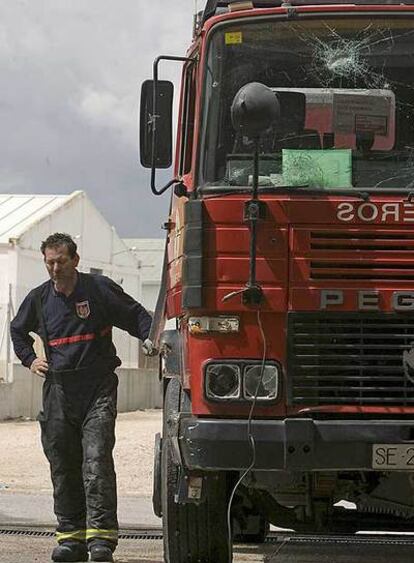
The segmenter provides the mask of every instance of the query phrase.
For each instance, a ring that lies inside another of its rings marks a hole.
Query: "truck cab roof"
[[[215,15],[228,11],[233,4],[233,9],[237,9],[235,5],[240,4],[240,9],[253,8],[266,8],[279,7],[284,5],[289,6],[324,5],[373,5],[377,6],[390,5],[414,5],[414,0],[251,0],[247,1],[235,0],[207,0],[206,6],[204,10],[202,19],[203,23]]]

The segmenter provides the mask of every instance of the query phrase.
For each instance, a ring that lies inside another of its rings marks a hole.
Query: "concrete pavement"
[[[45,526],[53,528],[56,522],[53,510],[53,501],[52,494],[31,494],[10,492],[6,490],[0,492],[0,527],[9,526]],[[152,527],[161,527],[161,520],[154,515],[152,511],[152,503],[150,498],[146,497],[140,497],[129,496],[118,498],[118,515],[121,528]]]
[[[313,544],[297,543],[288,540],[276,545],[235,545],[234,563],[390,563],[412,563],[414,559],[414,549],[412,545],[404,545],[391,536],[389,546],[382,541],[362,541],[359,535],[359,542],[350,537],[336,545],[330,542],[317,541]],[[16,493],[5,490],[0,492],[0,528],[9,526],[36,527],[43,526],[53,530],[55,524],[52,495],[47,493],[37,494]],[[54,544],[54,538],[37,538],[21,536],[17,537],[1,535],[0,563],[28,563],[50,561],[50,552]],[[150,497],[137,497],[130,496],[119,498],[119,519],[121,528],[155,528],[161,526],[161,521],[152,512],[152,505]],[[163,563],[162,540],[121,540],[116,555],[116,563]]]

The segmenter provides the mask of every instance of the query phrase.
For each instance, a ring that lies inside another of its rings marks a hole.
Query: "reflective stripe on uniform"
[[[86,539],[89,540],[97,538],[116,542],[118,539],[118,529],[99,529],[91,528],[86,530]]]
[[[54,347],[69,344],[88,341],[95,340],[97,337],[96,333],[87,333],[85,334],[81,334],[65,337],[54,339],[48,342],[49,346]],[[99,333],[101,337],[105,336],[111,332],[113,326],[108,326],[104,328]]]
[[[84,530],[77,530],[65,532],[56,532],[56,538],[58,542],[60,542],[68,540],[72,540],[85,541],[86,539],[86,530],[82,529]]]

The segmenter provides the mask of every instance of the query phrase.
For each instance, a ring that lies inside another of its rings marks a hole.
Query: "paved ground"
[[[116,432],[117,440],[114,453],[118,485],[118,492],[120,496],[151,496],[152,492],[153,447],[155,433],[161,430],[161,410],[148,410],[120,414],[117,421]],[[48,493],[52,492],[48,464],[41,449],[39,426],[37,422],[28,420],[14,420],[6,422],[0,422],[0,450],[1,454],[0,477],[0,491],[4,488],[11,492],[26,492],[31,494]]]
[[[319,544],[314,546],[296,546],[287,544],[276,549],[265,559],[266,563],[413,563],[414,559],[414,551],[412,546],[380,546],[377,545],[367,546],[354,545],[350,544],[337,546]]]
[[[53,511],[53,502],[51,494],[43,494],[35,495],[26,493],[2,491],[0,494],[0,527],[13,526],[31,527],[32,526],[43,526],[52,529],[55,525],[55,519]],[[154,515],[152,509],[152,502],[149,497],[127,496],[123,496],[118,499],[118,515],[121,528],[140,528],[145,526],[156,528],[161,526],[161,522],[159,518]]]
[[[25,527],[43,525],[52,530],[55,524],[52,501],[52,491],[48,465],[41,448],[38,422],[27,420],[14,420],[0,423],[0,527],[21,525]],[[153,446],[155,433],[159,431],[161,423],[161,410],[149,410],[119,414],[117,424],[117,442],[115,450],[115,462],[117,474],[119,498],[119,519],[122,527],[151,526],[160,526],[160,520],[153,515],[151,503],[152,486]],[[50,561],[50,553],[54,544],[54,539],[33,537],[0,535],[0,563],[27,563],[37,561]],[[161,561],[162,542],[141,542],[126,540],[121,542],[118,561],[132,562],[139,561]]]
[[[284,544],[259,546],[235,546],[234,563],[414,563],[414,552],[413,547],[388,545],[374,545],[370,546],[352,545],[352,541],[338,546],[326,545],[319,543],[315,545],[295,545],[288,542]],[[55,542],[51,539],[26,537],[14,537],[1,535],[0,540],[0,563],[50,563],[50,553]],[[162,548],[162,540],[147,540],[143,541],[129,540],[121,540],[115,557],[116,563],[163,563]]]
[[[55,542],[51,539],[22,537],[15,537],[1,536],[0,562],[5,563],[50,563],[50,554]],[[116,554],[116,563],[162,563],[162,541],[151,541],[139,542],[132,540],[125,540],[121,542]]]
[[[38,425],[32,421],[11,421],[0,423],[0,528],[19,524],[23,526],[44,525],[49,530],[53,529],[54,520],[49,472],[48,466],[41,450]],[[115,452],[115,462],[118,476],[119,504],[119,519],[122,527],[153,526],[160,525],[159,519],[153,515],[151,506],[152,456],[154,434],[160,429],[161,411],[138,411],[119,415],[117,427],[117,444]],[[311,545],[298,545],[290,542],[260,546],[235,546],[234,563],[414,563],[414,548],[401,545],[355,545],[350,537],[349,542],[339,545],[326,544],[322,542]],[[50,553],[55,543],[53,538],[0,535],[0,563],[41,563],[50,561]],[[116,563],[163,563],[162,540],[121,540],[116,555]]]

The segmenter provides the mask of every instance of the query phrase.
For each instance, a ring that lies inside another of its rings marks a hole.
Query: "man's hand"
[[[158,354],[158,351],[151,340],[147,338],[143,343],[142,347],[143,351],[143,353],[147,356],[154,356]]]
[[[36,375],[45,378],[46,374],[48,370],[48,364],[46,360],[41,358],[36,358],[32,363],[30,367],[30,371]]]

